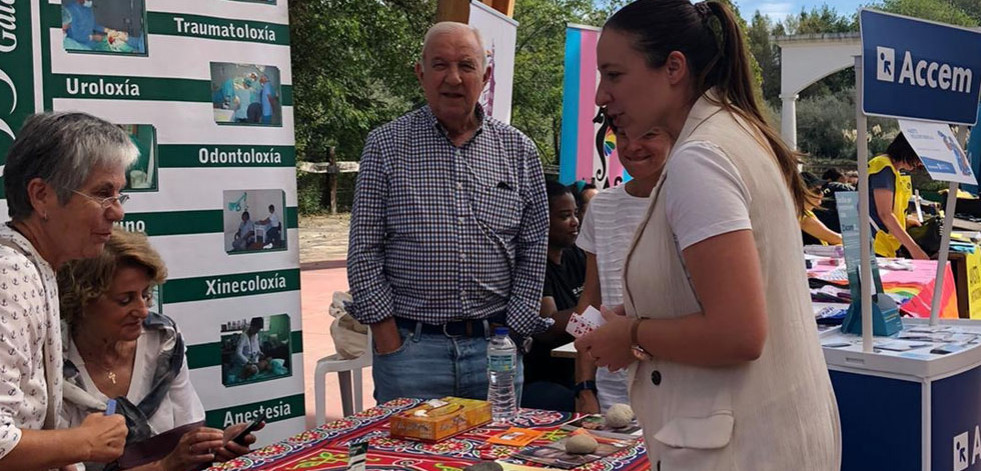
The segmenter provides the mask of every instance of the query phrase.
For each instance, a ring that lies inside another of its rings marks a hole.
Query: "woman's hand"
[[[576,350],[584,352],[598,366],[604,366],[613,371],[627,367],[635,360],[631,352],[630,329],[633,319],[623,315],[624,311],[622,305],[609,309],[602,305],[601,310],[606,322],[603,326],[581,337],[575,341]]]
[[[213,451],[223,448],[223,432],[217,429],[205,427],[201,427],[190,431],[184,434],[172,452],[165,457],[161,463],[164,471],[186,471],[214,461],[216,456]]]
[[[247,434],[244,439],[246,445],[242,445],[233,441],[234,438],[250,424],[248,423],[239,423],[228,427],[224,430],[223,447],[216,450],[216,461],[226,461],[251,452],[249,445],[255,443],[256,437],[251,433]],[[254,430],[261,430],[266,424],[262,423]]]
[[[89,451],[87,461],[105,463],[113,461],[122,455],[128,431],[124,416],[116,414],[106,416],[102,413],[95,413],[87,415],[77,430],[81,438],[85,441],[85,445]]]

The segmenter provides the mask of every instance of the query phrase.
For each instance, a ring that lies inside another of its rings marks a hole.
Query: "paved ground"
[[[301,217],[299,223],[301,272],[302,321],[304,353],[304,365],[307,425],[314,426],[315,402],[313,376],[317,360],[336,352],[329,331],[329,327],[333,319],[327,312],[334,291],[344,291],[348,290],[345,262],[348,236],[349,218],[345,215]],[[326,415],[329,420],[343,417],[337,374],[329,374],[326,383],[327,401]],[[373,387],[370,368],[364,370],[364,403],[366,408],[375,405],[372,396]]]

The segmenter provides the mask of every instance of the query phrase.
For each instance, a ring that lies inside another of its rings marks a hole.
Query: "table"
[[[952,337],[941,340],[898,340],[894,338],[876,337],[877,350],[872,353],[863,353],[859,336],[836,332],[820,338],[840,412],[843,446],[842,471],[891,470],[978,470],[981,466],[973,459],[978,448],[981,419],[981,342],[981,321],[944,318],[938,328],[930,328],[926,319],[904,318],[904,336],[939,329],[937,335]],[[934,354],[933,349],[946,344],[964,344],[964,350],[945,354]],[[908,351],[897,351],[896,344],[904,344]]]
[[[343,470],[347,468],[348,448],[350,444],[365,441],[369,442],[366,466],[369,470],[456,471],[481,461],[494,459],[539,467],[534,464],[508,458],[517,448],[495,445],[486,445],[486,440],[505,428],[486,425],[438,443],[432,444],[390,438],[388,428],[388,418],[397,412],[414,407],[423,401],[416,399],[398,399],[342,419],[328,423],[209,469],[213,471],[246,471],[298,470],[309,471]],[[520,427],[546,430],[545,434],[529,446],[542,445],[565,437],[569,433],[558,428],[579,415],[570,413],[527,409],[522,409],[513,425]],[[641,438],[637,444],[602,459],[574,469],[586,471],[643,471],[651,469]]]
[[[899,305],[902,312],[911,316],[921,318],[930,316],[933,294],[936,283],[936,276],[937,262],[933,260],[906,260],[914,265],[912,271],[882,269],[880,263],[880,272],[884,290],[890,294],[897,295],[907,299]],[[949,263],[945,270],[940,314],[940,318],[959,318],[958,309],[957,294],[953,276]],[[825,265],[817,265],[808,271],[808,277],[815,277],[820,274],[834,269],[836,267]],[[845,280],[834,284],[847,288],[849,282]]]

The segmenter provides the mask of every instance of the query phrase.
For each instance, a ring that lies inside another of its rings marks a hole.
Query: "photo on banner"
[[[286,249],[286,228],[283,221],[285,202],[285,194],[283,190],[229,190],[223,192],[223,219],[225,250],[227,254],[254,252]]]
[[[290,319],[288,314],[279,314],[265,317],[256,316],[222,323],[220,330],[222,384],[227,387],[266,381],[292,375],[291,356],[292,358]]]
[[[211,62],[211,85],[214,119],[217,124],[225,125],[282,126],[281,77],[279,68],[274,66]]]
[[[136,162],[127,170],[124,191],[130,192],[157,191],[157,145],[156,130],[154,126],[147,124],[124,124],[118,126],[126,132],[139,152]]]
[[[63,47],[67,52],[84,53],[130,55],[147,55],[146,27],[146,11],[145,0],[63,0],[61,8],[63,39]]]

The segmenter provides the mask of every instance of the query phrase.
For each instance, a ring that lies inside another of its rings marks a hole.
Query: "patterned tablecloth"
[[[371,471],[405,470],[420,471],[456,471],[483,460],[499,460],[533,466],[539,465],[509,458],[518,449],[511,447],[485,444],[489,437],[502,431],[502,427],[483,426],[438,443],[430,444],[391,438],[389,434],[389,417],[398,412],[415,406],[422,401],[413,399],[398,399],[343,419],[331,422],[212,468],[208,471],[269,470],[293,470],[314,471],[347,469],[349,444],[369,441],[366,468]],[[574,418],[575,414],[538,410],[522,409],[513,426],[545,430],[544,434],[529,446],[543,445],[569,435],[560,426]],[[642,439],[637,444],[605,458],[574,469],[586,471],[642,471],[650,469]]]

